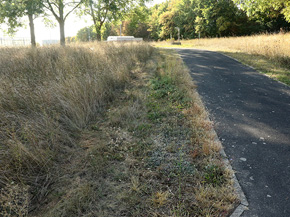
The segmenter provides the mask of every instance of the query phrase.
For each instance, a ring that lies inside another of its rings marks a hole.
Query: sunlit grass
[[[290,86],[290,33],[280,33],[278,34],[264,34],[251,36],[241,37],[214,38],[187,40],[182,41],[181,46],[171,45],[167,42],[152,43],[158,47],[192,48],[204,49],[209,50],[221,52],[225,53],[225,54],[235,58],[244,63],[254,67],[259,71]]]
[[[138,65],[150,58],[153,48],[146,44],[114,44],[93,43],[66,47],[55,46],[34,49],[30,48],[0,48],[0,55],[0,188],[8,187],[7,192],[11,192],[10,186],[16,185],[18,189],[29,189],[29,194],[21,194],[29,197],[30,205],[29,210],[34,209],[38,202],[43,200],[51,190],[50,186],[60,178],[62,166],[79,148],[78,141],[82,131],[89,127],[92,121],[102,114],[103,110],[118,97],[118,96],[131,81],[134,76],[133,71]],[[16,203],[21,207],[20,201],[27,201],[27,198],[19,198],[19,201],[10,201],[10,203]],[[12,216],[16,215],[16,211],[5,209],[4,211]],[[4,209],[4,205],[0,202],[0,210]],[[2,190],[3,196],[6,190]]]
[[[46,216],[50,217],[67,216],[216,216],[231,212],[238,201],[231,180],[232,173],[225,168],[220,154],[221,146],[215,139],[213,128],[185,65],[177,55],[166,50],[159,50],[142,43],[109,44],[105,43],[71,45],[65,48],[51,47],[33,49],[27,48],[5,48],[0,51],[0,208],[0,216]]]

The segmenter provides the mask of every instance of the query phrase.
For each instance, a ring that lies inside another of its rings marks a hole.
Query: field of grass
[[[170,52],[155,49],[147,44],[118,44],[97,43],[67,46],[66,48],[54,47],[32,49],[26,48],[1,48],[0,55],[0,216],[164,216],[227,216],[238,202],[232,183],[232,172],[226,168],[219,153],[221,146],[216,142],[212,129],[212,123],[208,121],[207,114],[200,100],[186,68],[180,59]]]
[[[182,46],[171,46],[174,47],[188,47],[211,50],[221,52],[257,69],[259,71],[290,86],[290,33],[280,33],[278,34],[264,34],[251,36],[241,37],[215,38],[188,40],[182,41]],[[164,47],[171,47],[170,42],[160,42],[155,44],[155,46]]]

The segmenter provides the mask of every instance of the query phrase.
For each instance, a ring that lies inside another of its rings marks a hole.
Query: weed
[[[154,205],[155,206],[160,207],[166,204],[168,200],[170,195],[168,191],[165,192],[160,191],[156,192],[156,193],[152,195],[152,201]]]
[[[211,184],[215,186],[219,186],[225,182],[224,172],[222,168],[216,165],[209,165],[205,167],[205,172],[204,177],[205,183]]]

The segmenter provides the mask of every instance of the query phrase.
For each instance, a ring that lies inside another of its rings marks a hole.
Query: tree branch
[[[66,19],[70,13],[74,11],[81,3],[83,3],[84,0],[81,0],[76,6],[65,15],[64,20],[66,20]]]
[[[51,2],[49,1],[51,0],[46,0],[46,1],[48,5],[48,7],[45,5],[46,8],[51,11],[53,15],[54,15],[58,22],[60,21],[60,18],[54,10]]]

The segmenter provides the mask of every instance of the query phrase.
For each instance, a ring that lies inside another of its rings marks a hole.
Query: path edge
[[[248,209],[249,204],[247,199],[235,174],[235,172],[232,167],[224,150],[224,147],[219,139],[214,127],[212,129],[212,133],[214,137],[214,141],[219,144],[220,144],[221,149],[220,152],[221,157],[222,155],[222,160],[226,168],[227,168],[231,171],[233,171],[232,179],[234,182],[234,188],[239,200],[240,200],[240,204],[235,208],[234,208],[233,212],[228,216],[231,217],[240,217],[246,209],[247,211]],[[204,104],[202,98],[202,96],[196,90],[199,99],[201,102],[203,107],[204,107],[207,114],[207,116],[206,118],[209,122],[214,123],[214,122],[210,120],[209,115],[210,117],[210,114],[208,110]],[[177,52],[176,52],[181,59],[182,59],[181,55]],[[184,62],[184,65],[188,68],[186,64]]]
[[[231,59],[249,68],[253,70],[259,74],[264,76],[273,81],[275,81],[287,87],[289,87],[288,85],[276,79],[271,77],[268,75],[264,73],[260,70],[252,66],[245,63],[243,63],[237,59],[228,55],[224,53],[222,52],[224,51],[217,52],[219,51],[215,51],[205,50],[208,51],[213,52],[226,56],[226,57]]]
[[[214,139],[216,143],[220,144],[221,147],[220,154],[222,156],[222,160],[226,168],[233,172],[232,179],[234,182],[234,188],[239,200],[240,200],[240,203],[233,211],[229,216],[230,217],[240,217],[246,209],[247,211],[248,209],[249,203],[244,193],[238,180],[227,156],[224,150],[224,147],[219,139],[214,127],[212,128],[212,132],[215,138]],[[214,123],[214,122],[210,120],[208,111],[206,108],[207,113],[208,113],[207,117],[210,122]],[[202,101],[203,103],[203,101],[200,95],[201,102]]]

